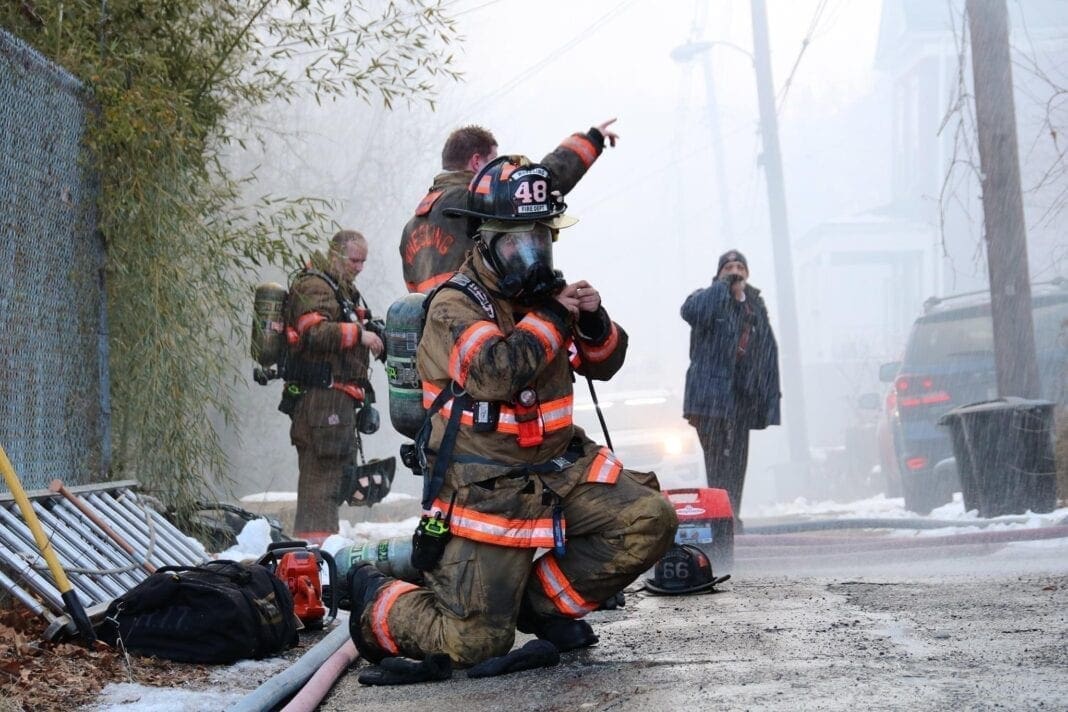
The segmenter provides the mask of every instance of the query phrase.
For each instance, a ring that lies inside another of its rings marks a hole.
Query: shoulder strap
[[[333,291],[342,313],[344,321],[355,321],[352,302],[343,296],[340,290],[340,285],[330,276],[324,272],[310,267],[305,267],[300,274],[317,277],[326,282]]]
[[[432,290],[427,296],[423,303],[424,313],[428,311],[432,299],[441,290],[446,288],[459,290],[465,294],[480,307],[490,320],[496,321],[496,309],[486,289],[476,280],[461,272],[456,272],[449,279]]]

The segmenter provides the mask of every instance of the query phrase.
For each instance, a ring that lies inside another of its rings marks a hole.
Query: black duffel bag
[[[111,603],[98,630],[99,638],[112,645],[121,644],[128,652],[182,662],[199,663],[230,663],[243,659],[261,659],[291,647],[297,643],[297,627],[292,597],[286,585],[261,565],[218,560],[196,566],[170,566],[161,568]]]

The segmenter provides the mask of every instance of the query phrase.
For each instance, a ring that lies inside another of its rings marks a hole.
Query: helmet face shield
[[[531,224],[528,230],[517,232],[510,231],[496,234],[490,245],[497,267],[502,275],[522,273],[536,264],[542,263],[552,270],[552,232],[548,227],[538,224]]]
[[[553,231],[549,226],[538,223],[520,223],[509,225],[507,231],[482,230],[481,237],[485,254],[491,266],[499,275],[501,292],[507,297],[522,300],[534,300],[553,294],[562,284],[553,269],[552,249]]]

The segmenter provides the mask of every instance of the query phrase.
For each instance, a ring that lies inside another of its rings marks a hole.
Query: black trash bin
[[[1052,511],[1056,506],[1055,471],[1052,442],[1053,402],[1008,397],[958,407],[943,415],[938,424],[949,427],[966,509],[976,509],[981,517]]]

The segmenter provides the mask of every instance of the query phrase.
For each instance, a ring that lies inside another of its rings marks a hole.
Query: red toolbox
[[[729,572],[733,564],[734,534],[733,528],[734,516],[726,490],[713,488],[689,488],[666,490],[662,493],[674,506],[679,522],[675,543],[687,543],[696,545],[707,553],[711,559],[713,570],[716,575]]]

